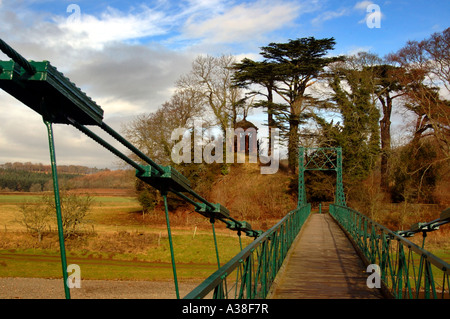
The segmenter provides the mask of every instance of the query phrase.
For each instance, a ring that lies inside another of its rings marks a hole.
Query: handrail
[[[399,299],[435,298],[450,298],[450,264],[408,240],[401,234],[395,232],[375,222],[366,216],[355,210],[347,207],[331,204],[330,213],[349,235],[357,248],[363,255],[366,263],[379,265],[381,279],[392,296]]]
[[[290,212],[275,225],[256,239],[233,258],[214,273],[183,298],[188,299],[199,299],[204,298],[213,292],[213,299],[229,298],[244,299],[265,298],[269,292],[271,286],[287,254],[289,248],[310,214],[311,208],[309,203]],[[236,271],[236,278],[231,275]],[[232,288],[227,289],[228,285]]]

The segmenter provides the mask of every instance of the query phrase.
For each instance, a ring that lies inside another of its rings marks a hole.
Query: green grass
[[[158,245],[150,248],[144,253],[111,253],[99,251],[73,250],[67,250],[67,264],[75,263],[81,267],[82,278],[89,279],[151,280],[172,280],[173,276],[168,238],[162,238]],[[174,234],[173,239],[178,278],[182,280],[193,279],[205,279],[217,269],[217,263],[214,244],[212,235],[200,234],[195,236],[183,234]],[[61,265],[59,252],[55,250],[43,249],[2,249],[0,253],[0,277],[20,277],[57,278],[61,277]],[[227,235],[218,235],[218,248],[222,266],[239,252],[239,245],[238,238]]]
[[[4,194],[0,195],[0,205],[7,204],[18,204],[26,202],[37,201],[42,197],[39,195],[30,195],[26,194],[14,195],[2,195]]]
[[[94,196],[94,202],[88,218],[99,237],[87,237],[85,241],[97,241],[96,245],[87,244],[86,248],[75,246],[70,241],[66,241],[67,262],[77,264],[81,267],[82,278],[89,279],[155,280],[173,280],[169,243],[165,224],[140,224],[131,214],[140,211],[140,205],[134,197],[103,196]],[[14,249],[0,249],[0,277],[19,277],[58,278],[62,277],[61,264],[56,235],[45,237],[51,243],[51,249],[35,248],[27,248],[27,244],[34,247],[43,247],[29,235],[23,233],[28,243],[20,242],[23,238],[17,237],[15,245],[7,243],[5,247],[14,247]],[[194,225],[183,228],[172,227],[177,273],[179,279],[205,279],[217,269],[217,263],[214,242],[211,229],[198,229],[193,237]],[[18,204],[25,202],[38,201],[42,196],[33,194],[0,195],[0,220],[3,242],[9,242],[8,232],[25,229],[13,220],[19,215]],[[218,246],[220,259],[222,265],[236,255],[240,250],[238,237],[230,232],[217,229]],[[119,237],[119,232],[125,232],[133,236],[137,233],[153,234],[153,240],[139,249],[131,246],[137,243]],[[116,245],[117,251],[127,250],[127,245],[131,245],[128,253],[114,251]],[[252,239],[243,238],[244,245],[248,244]],[[109,234],[108,238],[101,237],[102,234]],[[100,242],[111,239],[110,243]],[[3,225],[8,231],[3,233]],[[135,215],[138,219],[143,216]]]
[[[40,200],[42,197],[41,195],[21,193],[16,195],[4,194],[0,194],[0,205],[9,204],[20,204],[20,203],[36,201]],[[110,196],[93,196],[94,202],[95,204],[104,203],[110,204],[121,203],[133,203],[138,204],[138,203],[135,197]]]
[[[69,254],[67,258],[67,265],[76,264],[80,266],[82,279],[112,280],[169,280],[173,279],[173,275],[172,268],[170,263],[164,263],[101,258],[97,257],[74,257]],[[0,277],[46,278],[61,278],[62,276],[60,257],[58,252],[38,251],[29,252],[24,250],[11,252],[2,250],[0,253]],[[215,265],[179,264],[177,267],[177,273],[180,279],[186,279],[205,278],[217,269]]]

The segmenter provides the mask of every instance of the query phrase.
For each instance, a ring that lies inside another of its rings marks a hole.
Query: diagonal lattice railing
[[[391,297],[399,299],[450,299],[450,264],[434,255],[405,238],[422,231],[426,236],[426,232],[436,230],[439,226],[450,222],[450,209],[443,211],[439,219],[429,223],[414,224],[409,231],[394,232],[375,222],[366,216],[350,208],[331,204],[330,213],[340,225],[344,228],[356,247],[361,253],[366,263],[375,265],[385,289]]]
[[[311,208],[309,203],[290,212],[281,220],[270,229],[261,235],[254,241],[187,295],[184,299],[198,299],[208,297],[216,299],[260,299],[265,298],[268,294],[277,274],[281,267],[290,247],[310,214]]]

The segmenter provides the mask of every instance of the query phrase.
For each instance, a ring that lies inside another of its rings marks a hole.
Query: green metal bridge
[[[103,121],[103,109],[47,61],[38,62],[28,61],[0,38],[0,49],[12,60],[0,62],[0,87],[5,91],[41,115],[47,128],[54,189],[64,290],[66,299],[70,299],[70,290],[67,283],[68,278],[53,132],[53,124],[64,124],[73,126],[136,169],[136,177],[160,191],[164,202],[176,297],[181,298],[178,287],[177,268],[171,232],[167,195],[172,193],[193,206],[196,212],[208,219],[211,223],[218,265],[218,269],[183,298],[188,299],[213,298],[219,299],[310,298],[450,298],[450,265],[407,239],[418,233],[423,235],[424,241],[428,232],[438,230],[440,226],[450,222],[450,209],[444,210],[436,220],[415,224],[407,231],[392,231],[347,206],[345,199],[342,178],[342,152],[340,148],[299,148],[299,192],[297,208],[289,212],[275,225],[266,232],[254,230],[248,222],[235,220],[227,208],[218,203],[211,203],[191,188],[190,181],[170,166],[159,165],[126,140]],[[337,178],[334,204],[329,204],[328,213],[324,214],[311,213],[311,204],[307,202],[304,175],[307,170],[330,170],[336,172]],[[221,265],[214,226],[217,222],[225,224],[228,229],[235,231],[241,246],[241,251],[225,264]],[[114,138],[140,159],[139,163],[117,149],[91,130],[88,126],[96,126]],[[242,247],[241,235],[255,238],[247,247]]]

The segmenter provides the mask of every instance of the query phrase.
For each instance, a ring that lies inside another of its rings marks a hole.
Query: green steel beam
[[[70,299],[70,291],[68,285],[68,279],[67,266],[63,227],[59,188],[56,159],[54,141],[52,125],[49,121],[44,121],[47,128],[51,163],[52,170],[53,184],[56,212],[58,233],[60,249],[61,262],[64,286],[65,295],[66,299]]]
[[[177,299],[179,299],[180,298],[178,282],[175,259],[173,243],[171,232],[170,222],[169,215],[167,199],[167,191],[165,191],[161,192],[164,202],[165,214],[167,230],[168,234],[171,259],[173,274],[175,287],[175,291]]]
[[[159,190],[168,189],[172,189],[178,192],[188,192],[191,188],[190,181],[175,169],[170,166],[158,166],[162,169],[162,173],[153,167],[148,165],[142,165],[142,170],[136,170],[136,177],[137,177],[146,183]]]
[[[103,118],[103,111],[97,104],[47,61],[38,62],[32,61],[28,63],[37,71],[31,75],[25,70],[16,61],[0,61],[0,87],[8,93],[41,115],[48,121],[54,123],[69,124],[69,119],[73,119],[84,125],[100,125]],[[46,105],[45,110],[41,106],[43,101]]]

